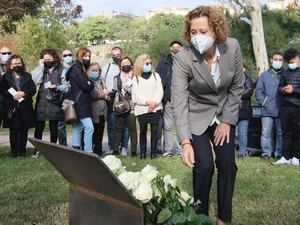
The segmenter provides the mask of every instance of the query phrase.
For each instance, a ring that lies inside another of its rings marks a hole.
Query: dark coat
[[[169,55],[161,60],[157,67],[157,68],[156,72],[160,75],[164,92],[163,100],[162,101],[164,106],[168,100],[170,103],[171,99],[171,92],[172,74],[173,58],[169,53]]]
[[[245,75],[246,79],[245,80],[244,86],[244,90],[239,107],[239,120],[250,120],[252,116],[251,97],[254,91],[254,85],[251,79],[248,75]]]
[[[74,101],[75,103],[75,110],[77,114],[78,118],[83,118],[92,117],[92,113],[91,92],[93,91],[94,87],[94,82],[89,79],[85,71],[84,71],[82,63],[80,61],[76,61],[71,67],[67,74],[67,81],[69,81],[71,86],[70,93],[70,99]]]
[[[60,104],[55,104],[48,101],[46,97],[49,90],[44,88],[44,83],[51,81],[52,84],[56,84],[57,85],[61,84],[61,76],[63,69],[64,68],[60,65],[59,67],[53,69],[48,78],[44,76],[43,81],[40,85],[36,101],[35,109],[36,111],[36,119],[39,121],[52,120],[56,120],[63,121],[64,119],[64,113],[62,109],[62,105]]]
[[[288,69],[286,70],[281,77],[280,82],[278,88],[279,93],[282,95],[282,106],[287,107],[295,107],[299,108],[300,106],[300,68],[298,68],[294,70]],[[283,92],[283,87],[287,85],[289,84],[293,86],[293,92],[289,94]]]
[[[1,91],[5,99],[4,104],[5,102],[5,109],[6,115],[5,115],[3,127],[8,128],[23,128],[27,129],[31,128],[35,126],[35,114],[34,114],[32,97],[36,92],[36,87],[32,79],[31,74],[24,72],[20,80],[20,88],[25,94],[24,100],[19,103],[18,101],[14,100],[12,95],[7,91],[12,87],[17,91],[18,89],[16,85],[14,77],[12,72],[7,72],[3,77],[0,86]],[[11,119],[8,118],[8,112],[13,110],[15,109]]]

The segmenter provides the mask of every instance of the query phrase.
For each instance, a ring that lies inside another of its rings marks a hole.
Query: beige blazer
[[[175,57],[173,67],[173,71],[171,91],[171,98],[177,134],[180,142],[184,139],[192,139],[192,134],[197,135],[203,134],[210,124],[216,114],[219,121],[234,125],[238,119],[238,110],[240,99],[244,89],[244,79],[242,57],[240,47],[238,41],[232,38],[228,38],[225,42],[217,45],[220,55],[220,84],[217,89],[212,76],[202,55],[192,46],[185,46]]]

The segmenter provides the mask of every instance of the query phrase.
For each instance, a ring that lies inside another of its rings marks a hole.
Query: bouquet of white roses
[[[145,217],[145,224],[154,225],[152,224],[179,225],[210,225],[211,223],[209,219],[206,215],[198,214],[197,215],[196,210],[199,206],[200,202],[194,202],[194,200],[188,193],[179,190],[179,188],[176,184],[176,179],[172,179],[170,175],[167,175],[163,177],[160,175],[155,167],[148,165],[139,172],[134,172],[126,171],[126,168],[122,166],[121,161],[114,156],[106,156],[103,160],[108,167],[110,168],[123,184],[132,194],[135,198],[143,204]]]

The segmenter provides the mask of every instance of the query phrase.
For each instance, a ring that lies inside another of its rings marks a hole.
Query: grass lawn
[[[42,156],[37,160],[30,157],[20,158],[12,158],[8,157],[8,148],[0,148],[0,225],[41,224],[68,224],[68,184]],[[233,202],[233,225],[300,225],[300,167],[290,166],[274,166],[267,162],[257,158],[249,158],[236,161],[239,167],[237,178],[236,189]],[[191,173],[187,168],[182,165],[177,157],[167,158],[160,157],[154,160],[147,159],[147,160],[132,159],[128,157],[122,159],[123,164],[126,165],[128,170],[135,171],[139,170],[147,164],[153,165],[157,167],[161,174],[168,174],[178,179],[178,184],[182,189],[191,193]],[[216,203],[216,182],[214,181],[211,196],[210,216],[215,222]],[[28,155],[31,155],[33,149],[29,149]]]

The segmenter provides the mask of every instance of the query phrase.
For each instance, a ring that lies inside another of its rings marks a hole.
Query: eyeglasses
[[[70,56],[71,58],[72,54],[64,54],[63,57],[65,57]]]
[[[149,64],[152,65],[152,62],[147,62],[146,64],[148,67]]]
[[[5,55],[11,55],[13,53],[9,52],[3,52],[0,54]]]

